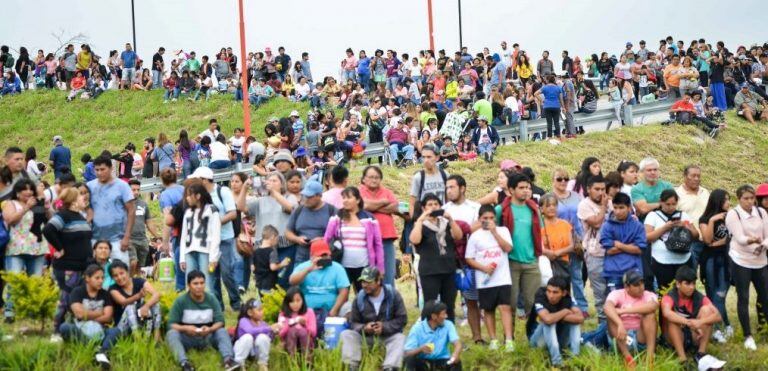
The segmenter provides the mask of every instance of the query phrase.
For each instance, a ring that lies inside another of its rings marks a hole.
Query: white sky
[[[660,39],[670,35],[687,42],[703,36],[711,44],[722,39],[730,46],[767,41],[768,34],[762,31],[765,0],[738,0],[725,2],[718,0],[650,0],[634,1],[596,0],[464,0],[462,4],[463,34],[464,43],[474,53],[487,46],[496,51],[501,40],[518,43],[537,59],[543,49],[550,49],[556,64],[560,62],[560,52],[565,49],[580,57],[604,50],[617,55],[627,41],[647,40],[648,48],[655,50]],[[285,0],[269,1],[245,0],[247,51],[258,51],[269,45],[276,52],[277,46],[284,45],[294,61],[304,51],[309,52],[315,81],[325,75],[338,75],[338,64],[348,46],[357,50],[393,49],[411,54],[428,47],[427,0]],[[121,50],[132,39],[130,0],[2,0],[3,20],[0,24],[0,43],[14,47],[25,46],[33,53],[42,48],[47,52],[58,45],[49,33],[63,29],[69,34],[85,33],[96,53],[106,57],[111,49]],[[161,44],[169,51],[181,48],[197,51],[198,56],[215,54],[223,45],[239,50],[237,0],[135,0],[138,53],[147,60]],[[450,57],[458,47],[458,21],[457,0],[433,0],[435,49],[446,49]]]

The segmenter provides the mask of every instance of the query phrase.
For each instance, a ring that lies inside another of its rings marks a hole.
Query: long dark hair
[[[599,159],[595,157],[588,157],[583,160],[580,171],[577,173],[573,190],[575,192],[581,193],[585,196],[587,196],[587,189],[586,184],[588,179],[593,176],[590,171],[590,166],[596,162],[599,162]],[[598,175],[603,177],[602,170]]]
[[[704,223],[709,221],[714,215],[727,211],[723,207],[726,201],[729,197],[728,192],[722,189],[714,189],[710,194],[705,210],[699,220],[699,223]]]
[[[186,150],[190,150],[191,146],[189,138],[188,133],[186,130],[182,129],[179,134],[179,143],[180,147],[185,149]]]
[[[358,211],[362,211],[364,208],[364,202],[358,189],[358,188],[350,186],[345,188],[341,193],[342,196],[353,197],[358,200]],[[345,221],[350,219],[351,215],[349,211],[343,208],[339,209],[339,215],[341,219],[345,220]]]
[[[290,303],[295,295],[300,295],[302,299],[302,305],[297,314],[302,315],[307,312],[307,306],[305,298],[303,294],[298,286],[291,286],[287,291],[282,304],[281,311],[284,316],[289,316],[293,314],[293,312],[290,307]]]
[[[27,162],[31,160],[35,160],[37,157],[36,151],[35,147],[30,147],[26,150],[25,157],[25,161]]]
[[[259,301],[259,299],[255,298],[251,298],[241,305],[241,306],[238,317],[238,321],[243,318],[249,317],[247,313],[248,310],[252,308],[254,303]]]
[[[197,207],[200,209],[200,213],[198,215],[198,222],[202,221],[202,215],[206,205],[213,204],[211,196],[204,186],[200,183],[193,183],[186,187],[185,191],[185,195],[196,195],[194,194],[200,195],[200,205]]]

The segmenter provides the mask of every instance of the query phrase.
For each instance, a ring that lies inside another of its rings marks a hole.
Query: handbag
[[[252,226],[243,218],[241,230],[236,241],[236,247],[237,251],[242,257],[247,258],[251,257],[254,249],[253,230]]]
[[[686,254],[690,252],[693,239],[692,233],[686,228],[682,226],[678,226],[673,228],[669,231],[665,240],[664,241],[666,249],[672,253],[681,254]],[[656,211],[657,215],[665,222],[669,220],[659,211]]]
[[[467,266],[461,269],[457,269],[454,276],[455,284],[458,290],[462,291],[466,291],[471,290],[475,288],[475,273],[473,269]]]
[[[342,239],[343,239],[341,228],[342,224],[340,219],[336,236],[331,242],[330,246],[331,252],[331,256],[332,260],[338,263],[342,262],[344,252]]]

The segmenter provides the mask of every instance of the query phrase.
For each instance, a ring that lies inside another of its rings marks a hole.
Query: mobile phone
[[[332,261],[330,258],[322,258],[317,261],[317,265],[322,268],[323,268],[327,267],[331,265]]]
[[[481,222],[482,228],[482,229],[486,229],[485,230],[489,229],[489,222],[487,221],[483,221]]]
[[[670,219],[670,221],[680,221],[681,219],[681,215],[678,214],[673,216]]]
[[[432,217],[439,217],[444,215],[444,211],[443,209],[439,209],[431,212],[430,215]]]

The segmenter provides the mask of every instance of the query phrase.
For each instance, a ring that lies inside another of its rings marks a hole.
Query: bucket
[[[324,324],[324,338],[326,345],[328,349],[333,349],[337,347],[339,343],[341,332],[348,328],[347,322],[346,318],[342,317],[327,317]]]
[[[158,262],[158,280],[162,282],[172,282],[175,280],[175,276],[174,263],[173,259],[169,257],[164,257],[166,258],[161,258]]]

